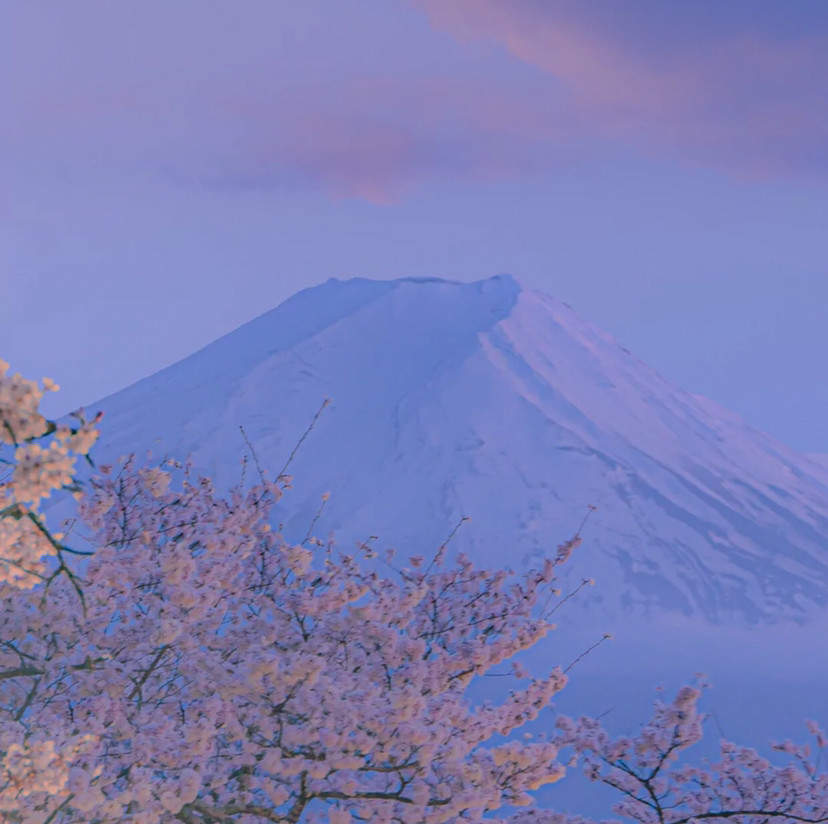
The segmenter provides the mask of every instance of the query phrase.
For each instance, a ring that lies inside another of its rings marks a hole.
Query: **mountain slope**
[[[314,531],[324,537],[331,529],[341,545],[373,535],[407,554],[428,554],[447,536],[462,515],[472,516],[455,540],[483,563],[518,567],[547,552],[576,529],[590,504],[598,506],[586,530],[584,544],[566,573],[570,586],[585,575],[598,581],[582,604],[593,615],[682,613],[711,621],[799,619],[828,600],[828,468],[781,445],[708,400],[688,394],[670,384],[560,302],[501,276],[466,285],[442,280],[332,281],[305,291],[184,360],[90,407],[107,413],[97,460],[108,460],[131,451],[193,455],[196,466],[228,485],[238,480],[245,445],[238,428],[243,425],[261,463],[276,475],[325,396],[332,400],[290,467],[296,483],[278,513],[290,538],[303,538],[325,492],[332,493]]]

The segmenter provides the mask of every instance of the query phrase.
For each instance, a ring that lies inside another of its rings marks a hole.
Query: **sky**
[[[333,277],[482,279],[503,272],[567,302],[668,378],[689,391],[707,395],[798,450],[828,453],[828,6],[823,0],[695,0],[679,4],[655,0],[265,0],[148,0],[125,4],[106,0],[5,0],[0,18],[0,357],[28,377],[52,376],[63,388],[46,409],[54,414],[97,400],[179,359],[311,285]]]

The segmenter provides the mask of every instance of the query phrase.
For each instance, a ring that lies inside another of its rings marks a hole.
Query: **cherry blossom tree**
[[[41,501],[60,488],[79,496],[80,490],[73,480],[76,457],[86,455],[97,437],[96,420],[88,423],[78,414],[78,426],[58,426],[38,412],[44,391],[55,391],[58,387],[46,378],[41,387],[17,374],[8,375],[8,364],[0,360],[0,471],[0,524],[0,628],[0,786],[0,812],[3,821],[23,820],[19,813],[34,799],[60,793],[65,786],[71,763],[86,752],[92,738],[83,732],[71,733],[62,727],[56,735],[30,719],[29,707],[37,688],[24,686],[26,682],[39,683],[39,676],[32,679],[32,650],[46,642],[38,637],[39,612],[50,613],[46,601],[51,586],[60,575],[72,583],[77,597],[82,593],[66,558],[75,552],[62,543],[62,535],[49,531],[38,508]]]
[[[697,687],[684,687],[671,704],[658,703],[651,720],[635,738],[612,738],[597,720],[559,718],[553,733],[516,740],[514,733],[538,715],[567,681],[560,667],[533,679],[512,664],[517,687],[498,703],[472,704],[468,689],[474,680],[497,671],[552,630],[551,613],[558,605],[555,573],[581,541],[577,535],[535,571],[522,575],[476,569],[466,557],[449,562],[444,545],[431,560],[414,556],[402,563],[364,543],[349,555],[315,539],[292,545],[270,527],[271,509],[285,489],[281,479],[218,495],[210,481],[175,461],[140,468],[133,460],[106,468],[83,488],[75,479],[75,461],[95,443],[97,419],[68,427],[47,420],[37,411],[43,388],[0,367],[0,457],[6,469],[0,488],[0,821],[12,824],[172,824],[259,824],[263,822],[402,823],[506,821],[516,824],[578,824],[583,818],[534,808],[532,792],[564,775],[562,758],[572,752],[591,778],[619,791],[616,814],[642,824],[677,824],[731,817],[743,824],[785,820],[819,824],[828,820],[828,781],[807,749],[786,742],[777,748],[791,763],[778,767],[747,749],[723,742],[719,761],[699,767],[677,763],[677,757],[702,737]],[[86,535],[51,532],[38,506],[58,489],[76,496]],[[820,753],[826,736],[811,723]]]
[[[773,746],[788,763],[775,765],[752,749],[721,740],[718,760],[695,765],[678,761],[683,752],[701,740],[705,716],[697,709],[702,690],[697,686],[683,686],[670,704],[657,700],[652,717],[636,737],[612,737],[596,719],[558,717],[555,734],[549,737],[562,754],[572,750],[575,760],[580,759],[587,778],[616,790],[621,798],[612,808],[622,819],[647,824],[685,824],[729,818],[740,824],[764,824],[785,821],[816,823],[828,821],[828,775],[818,767],[826,745],[826,736],[815,722],[807,722],[817,750],[788,741]],[[518,818],[521,824],[578,824],[583,818],[533,810]]]
[[[89,427],[70,432],[42,420],[36,410],[39,389],[15,376],[2,384],[7,440],[15,449],[10,479],[3,486],[5,519],[13,523],[0,545],[9,573],[0,586],[0,753],[0,812],[8,822],[230,822],[305,821],[440,822],[480,819],[486,811],[531,803],[531,791],[562,776],[555,744],[509,740],[512,732],[535,717],[567,680],[558,667],[541,678],[524,679],[501,703],[472,706],[466,694],[469,684],[540,640],[552,627],[541,606],[549,604],[556,568],[579,542],[569,541],[539,570],[520,577],[475,569],[466,557],[447,564],[444,547],[431,562],[414,556],[404,566],[364,545],[349,556],[317,541],[293,546],[272,530],[267,517],[283,486],[266,481],[222,496],[187,467],[170,461],[154,468],[104,467],[78,503],[94,554],[80,566],[67,558],[62,536],[52,535],[33,506],[58,487],[77,491],[68,454],[83,451],[95,436]],[[50,436],[59,447],[32,446]]]

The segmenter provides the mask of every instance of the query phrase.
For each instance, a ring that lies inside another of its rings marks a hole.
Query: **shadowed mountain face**
[[[584,531],[584,543],[566,569],[564,587],[593,576],[597,583],[579,607],[600,620],[626,611],[652,616],[675,612],[717,623],[801,619],[828,601],[828,467],[758,432],[716,404],[678,389],[556,300],[501,276],[466,285],[442,280],[332,281],[305,291],[188,358],[89,407],[106,411],[102,438],[94,456],[102,462],[130,452],[193,456],[196,467],[228,486],[239,480],[246,447],[238,427],[243,426],[261,464],[275,477],[325,397],[332,399],[290,467],[295,483],[276,513],[289,539],[302,539],[317,512],[324,492],[332,493],[313,531],[323,539],[331,531],[343,548],[372,535],[406,555],[432,553],[463,516],[471,517],[453,540],[481,563],[519,568],[550,552],[577,529],[590,505],[598,506]]]

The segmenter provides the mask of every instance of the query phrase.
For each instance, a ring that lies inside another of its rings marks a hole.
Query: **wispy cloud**
[[[533,93],[524,89],[499,89],[480,79],[438,79],[417,77],[385,81],[362,78],[340,79],[335,88],[305,88],[306,100],[294,106],[278,100],[227,103],[240,125],[238,151],[212,172],[201,173],[204,179],[217,185],[261,187],[274,185],[319,187],[340,198],[357,197],[380,204],[392,202],[424,181],[492,181],[521,177],[569,160],[578,151],[573,141],[573,125],[562,121],[555,107],[538,111]]]
[[[81,2],[71,10],[55,8],[47,15],[35,6],[17,6],[15,52],[10,58],[17,80],[12,91],[12,115],[0,129],[0,149],[13,167],[93,175],[121,171],[163,175],[193,184],[234,189],[284,187],[322,190],[334,196],[388,204],[425,181],[506,180],[564,160],[572,131],[555,106],[537,108],[538,91],[531,83],[499,85],[485,65],[468,72],[450,39],[437,42],[425,19],[406,4],[366,3],[339,14],[329,7],[321,27],[318,4],[310,1],[286,14],[285,6],[254,0],[242,10],[208,2],[199,14],[184,3],[177,13],[150,0],[139,8]]]
[[[14,77],[7,119],[0,126],[0,155],[15,175],[31,169],[91,176],[116,172],[163,175],[189,184],[233,189],[291,187],[386,204],[429,182],[481,182],[530,178],[588,153],[619,146],[680,158],[740,174],[775,176],[824,170],[828,164],[827,108],[822,79],[828,74],[828,43],[823,33],[781,39],[732,27],[718,37],[714,18],[703,42],[688,37],[678,45],[660,32],[616,27],[582,10],[595,5],[547,0],[369,0],[335,6],[316,0],[291,5],[258,0],[232,7],[212,0],[183,0],[174,7],[157,0],[128,5],[79,0],[72,7],[18,2],[12,15],[13,49],[2,56]]]
[[[486,39],[502,45],[516,58],[539,69],[563,84],[569,95],[568,103],[581,126],[588,121],[595,136],[661,149],[686,159],[740,174],[771,176],[827,170],[828,166],[828,98],[824,92],[828,68],[828,31],[782,36],[750,27],[751,15],[746,13],[743,26],[720,27],[716,4],[707,3],[708,25],[704,38],[682,38],[683,17],[675,4],[649,5],[651,12],[660,14],[662,27],[651,27],[647,43],[629,26],[596,25],[596,15],[583,14],[588,5],[550,0],[414,0],[426,12],[433,26],[462,40]]]

